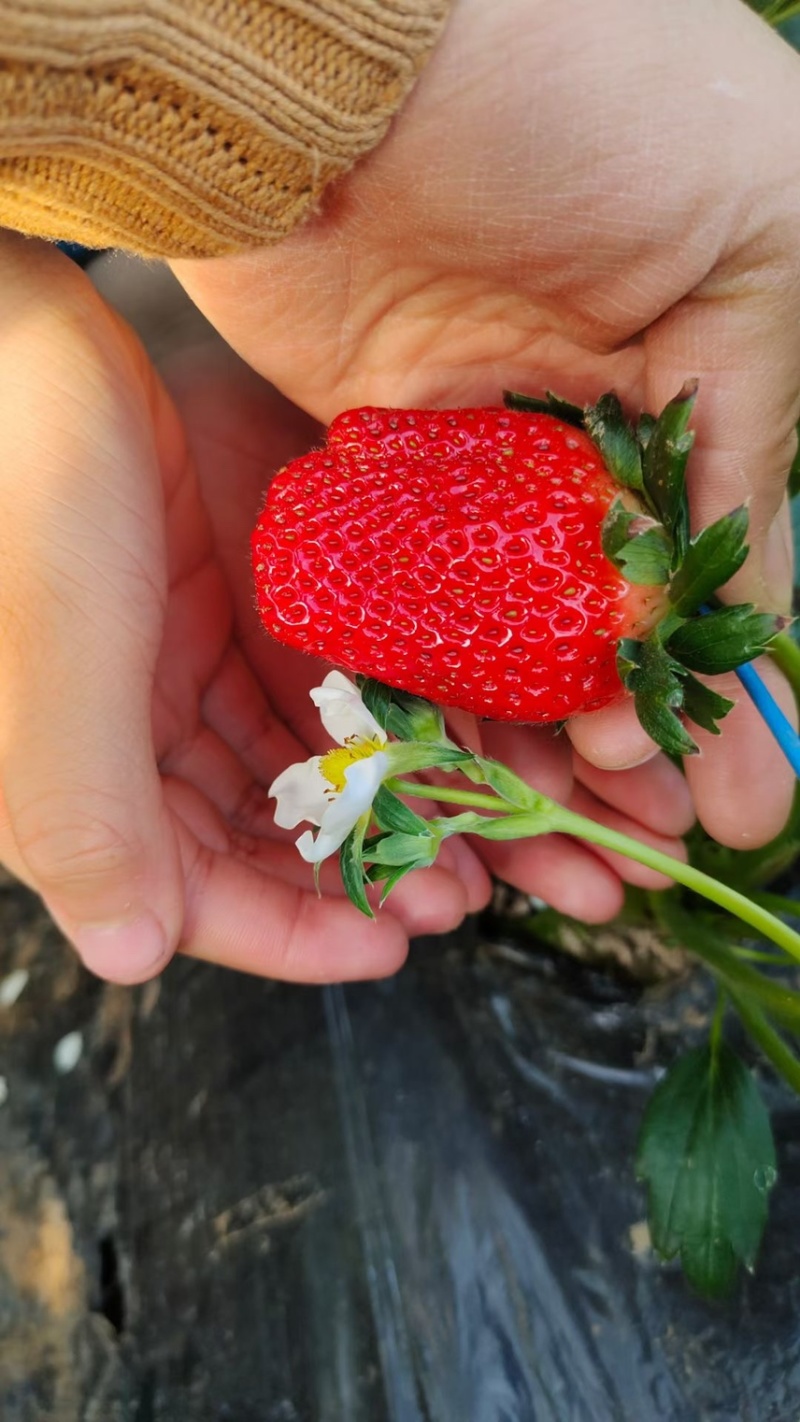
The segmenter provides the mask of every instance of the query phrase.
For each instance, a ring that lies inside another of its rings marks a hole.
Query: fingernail
[[[165,963],[168,955],[168,945],[163,927],[151,912],[147,911],[135,920],[125,923],[80,926],[71,935],[78,954],[88,970],[106,980],[125,985],[137,983],[151,977]]]

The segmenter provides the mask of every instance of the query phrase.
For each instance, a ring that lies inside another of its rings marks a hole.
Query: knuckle
[[[101,885],[125,879],[136,873],[140,851],[110,815],[110,807],[83,798],[79,801],[60,798],[57,803],[48,797],[27,806],[14,816],[14,832],[19,851],[34,881],[44,888],[67,893],[88,892]]]

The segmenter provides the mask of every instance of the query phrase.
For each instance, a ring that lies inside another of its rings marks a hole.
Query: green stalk
[[[522,811],[501,797],[447,788],[416,784],[397,779],[391,782],[391,788],[397,793],[443,802],[467,805],[501,812],[497,818],[487,819],[487,828],[480,833],[492,839],[510,839],[539,836],[550,833],[564,833],[615,852],[671,878],[726,910],[784,949],[795,960],[800,963],[800,936],[768,911],[742,894],[690,865],[681,862],[631,838],[569,810],[544,796],[538,796],[539,806],[534,812]]]
[[[567,833],[623,855],[671,878],[730,912],[769,939],[785,949],[793,959],[800,962],[800,936],[780,920],[744,895],[690,865],[676,860],[652,848],[555,804],[550,826],[556,832]]]
[[[746,1029],[776,1070],[799,1095],[800,1093],[800,1062],[771,1025],[761,1011],[746,997],[730,990],[730,998]]]
[[[742,961],[736,949],[730,947],[721,936],[709,930],[696,927],[691,916],[677,904],[672,895],[663,894],[650,896],[659,924],[686,949],[705,963],[717,979],[730,993],[758,999],[766,1011],[796,1033],[800,1033],[800,993]]]
[[[764,20],[771,25],[776,26],[784,23],[800,13],[800,0],[773,0],[773,2],[758,10]]]
[[[782,672],[792,689],[796,700],[800,703],[800,647],[788,633],[782,632],[773,639],[768,648],[768,654]],[[800,0],[797,9],[800,14]]]
[[[796,919],[800,918],[800,902],[789,897],[767,891],[754,891],[752,896],[754,901],[773,913],[783,913]]]
[[[448,787],[430,786],[407,781],[394,777],[385,781],[388,789],[397,794],[410,795],[446,803],[453,803],[488,810],[496,814],[498,810],[502,812],[517,812],[517,807],[493,794],[456,790]],[[542,797],[543,805],[549,806],[551,802]]]

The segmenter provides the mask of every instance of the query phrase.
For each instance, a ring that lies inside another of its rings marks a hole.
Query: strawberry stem
[[[395,793],[493,811],[494,815],[486,818],[486,831],[481,830],[479,817],[475,817],[470,831],[498,839],[534,837],[551,833],[564,833],[622,855],[672,879],[726,910],[779,946],[795,961],[800,962],[800,935],[758,903],[701,871],[632,838],[574,812],[543,795],[537,795],[537,808],[522,810],[501,796],[446,787],[422,785],[397,778],[387,784]]]
[[[796,699],[800,704],[800,647],[791,635],[786,632],[781,632],[771,640],[767,653],[779,668],[790,685]]]
[[[631,838],[553,803],[548,830],[569,834],[618,853],[667,876],[730,912],[780,946],[794,959],[800,963],[800,936],[786,924],[739,892],[688,864],[679,861]]]

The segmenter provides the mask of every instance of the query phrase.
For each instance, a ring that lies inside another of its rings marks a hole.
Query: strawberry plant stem
[[[549,833],[564,833],[617,853],[673,879],[731,913],[785,950],[791,958],[800,962],[800,935],[768,911],[742,894],[690,865],[674,859],[651,847],[567,809],[542,795],[535,811],[521,810],[503,797],[445,787],[427,786],[395,778],[389,785],[396,793],[494,811],[494,816],[487,820],[487,836],[497,839],[533,837]]]
[[[394,778],[386,781],[387,788],[398,794],[410,795],[446,803],[451,803],[489,810],[495,814],[499,811],[506,813],[511,812],[518,813],[517,807],[493,794],[458,790],[440,786],[436,787],[407,782],[398,778]],[[549,807],[552,802],[541,796],[543,804]]]
[[[796,700],[800,703],[800,648],[791,635],[783,631],[774,638],[768,650],[768,654],[782,672],[792,689]]]
[[[796,1092],[800,1095],[800,1062],[772,1026],[759,1008],[755,1006],[748,996],[729,989],[730,999],[748,1032],[758,1044],[765,1056],[777,1071]]]
[[[800,963],[800,936],[786,924],[739,892],[688,864],[680,862],[648,846],[554,804],[552,814],[548,816],[552,831],[570,834],[611,850],[664,874],[730,912],[772,941],[783,947],[792,958]]]

